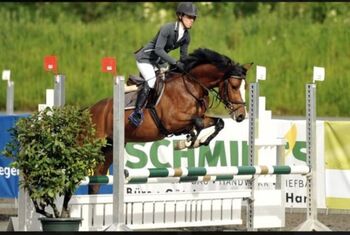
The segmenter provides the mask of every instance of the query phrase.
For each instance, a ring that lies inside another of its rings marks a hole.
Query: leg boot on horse
[[[149,87],[147,82],[145,82],[142,89],[141,89],[139,93],[136,101],[135,108],[134,112],[128,117],[129,121],[136,127],[137,127],[142,123],[144,116],[142,109],[143,106],[147,98],[151,88]]]

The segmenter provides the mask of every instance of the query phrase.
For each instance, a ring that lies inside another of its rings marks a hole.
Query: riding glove
[[[183,62],[179,61],[176,62],[176,67],[181,71],[185,71],[185,68],[183,67],[185,67]]]

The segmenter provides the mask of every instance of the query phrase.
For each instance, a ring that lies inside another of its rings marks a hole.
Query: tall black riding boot
[[[150,91],[150,87],[148,86],[147,82],[145,82],[142,89],[139,93],[136,101],[135,108],[134,112],[128,117],[129,121],[135,126],[137,127],[142,123],[144,116],[142,109],[142,107],[146,100]]]

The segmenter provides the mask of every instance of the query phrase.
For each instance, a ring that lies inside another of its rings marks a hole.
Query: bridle
[[[231,114],[240,108],[240,106],[234,107],[236,105],[241,105],[246,106],[246,102],[242,102],[238,101],[234,102],[229,101],[228,92],[228,83],[229,79],[233,79],[244,80],[246,79],[246,75],[239,76],[235,75],[233,75],[230,73],[225,73],[223,77],[224,83],[224,90],[223,99],[220,95],[218,91],[217,91],[213,88],[208,88],[188,72],[183,73],[187,76],[182,76],[183,82],[187,91],[191,96],[195,98],[198,103],[202,104],[202,100],[201,100],[194,95],[187,86],[186,82],[185,81],[185,77],[195,82],[201,86],[207,93],[212,92],[214,97],[215,98],[224,104],[226,109],[228,109],[230,114]]]
[[[224,91],[222,101],[224,103],[225,107],[226,108],[230,110],[230,114],[234,112],[240,108],[240,106],[234,107],[236,105],[241,105],[246,106],[246,102],[241,101],[237,101],[233,102],[229,100],[228,93],[229,78],[230,79],[246,80],[246,76],[245,75],[241,76],[238,76],[232,75],[225,79],[224,80]]]

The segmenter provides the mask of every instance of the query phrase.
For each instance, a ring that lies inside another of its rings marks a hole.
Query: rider
[[[144,114],[143,116],[142,106],[148,96],[150,89],[154,87],[156,79],[155,69],[159,66],[161,66],[167,63],[178,68],[183,71],[184,69],[184,64],[168,55],[167,53],[172,50],[176,49],[180,47],[180,59],[188,55],[188,48],[190,41],[190,37],[189,30],[196,19],[197,15],[197,7],[191,2],[180,2],[177,7],[176,13],[177,17],[177,21],[175,22],[168,23],[162,26],[154,38],[146,45],[135,52],[136,64],[142,76],[146,82],[145,82],[142,90],[140,90],[137,98],[134,112],[129,117],[130,122],[137,127],[142,123]]]

